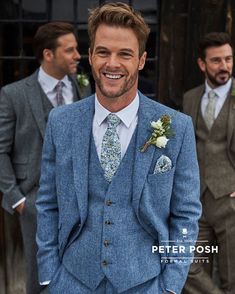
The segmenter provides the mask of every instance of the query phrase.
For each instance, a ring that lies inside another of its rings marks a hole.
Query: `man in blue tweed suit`
[[[149,99],[137,91],[138,71],[143,69],[146,58],[145,46],[149,32],[149,28],[140,15],[126,4],[118,3],[110,3],[91,10],[88,25],[90,40],[89,59],[96,85],[96,94],[72,105],[59,108],[51,112],[47,128],[43,154],[40,187],[37,201],[38,219],[37,241],[39,248],[38,254],[39,282],[48,285],[48,293],[88,294],[92,293],[109,294],[149,294],[180,293],[186,279],[192,254],[188,249],[197,237],[198,227],[197,223],[201,212],[201,206],[199,200],[199,180],[193,129],[190,118]],[[167,245],[184,247],[183,253],[164,249]],[[162,248],[152,254],[152,248]],[[174,131],[174,136],[170,136],[169,130]]]

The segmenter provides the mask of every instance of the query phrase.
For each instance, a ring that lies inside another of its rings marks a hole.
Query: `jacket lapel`
[[[81,99],[80,90],[78,84],[76,80],[76,76],[74,75],[70,75],[68,76],[71,82],[72,82],[73,92],[74,102],[79,100]]]
[[[204,85],[199,88],[197,94],[196,92],[195,98],[194,96],[191,102],[192,102],[191,112],[190,116],[191,115],[194,127],[196,130],[196,126],[199,110],[200,112],[200,107],[201,99],[203,95],[205,90],[205,86]]]
[[[88,169],[89,161],[90,141],[92,134],[92,124],[94,112],[94,96],[90,96],[83,105],[83,107],[77,114],[78,119],[74,122],[73,129],[72,155],[73,161],[74,180],[80,215],[81,217],[81,225],[83,225],[85,221],[87,214],[88,196]]]
[[[230,146],[230,144],[234,130],[235,122],[235,81],[233,78],[233,83],[231,88],[231,92],[229,94],[231,99],[230,100],[230,105],[228,119],[228,131],[227,129],[228,137],[228,146]]]
[[[44,136],[46,126],[45,115],[43,109],[42,101],[41,96],[41,89],[37,79],[38,75],[38,71],[37,71],[32,75],[30,76],[26,83],[27,87],[25,94],[27,98],[31,108],[34,117],[39,129],[42,136],[43,138]]]
[[[156,113],[156,107],[153,111],[152,104],[148,103],[148,98],[144,97],[141,93],[139,93],[140,97],[140,103],[138,115],[137,135],[136,144],[136,152],[134,164],[133,179],[133,200],[137,203],[140,198],[143,187],[152,162],[153,156],[155,152],[159,152],[160,156],[160,150],[152,145],[149,146],[145,152],[140,152],[140,149],[146,142],[150,137],[152,133],[151,127],[150,126],[150,122],[154,120],[155,121],[160,118],[161,114]]]

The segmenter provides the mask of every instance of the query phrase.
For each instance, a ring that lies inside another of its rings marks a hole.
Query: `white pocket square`
[[[164,173],[170,170],[171,170],[172,166],[172,163],[170,158],[164,155],[162,155],[157,161],[155,166],[153,174],[162,173]]]

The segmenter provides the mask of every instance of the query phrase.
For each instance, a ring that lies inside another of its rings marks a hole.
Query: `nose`
[[[106,64],[107,68],[118,68],[120,67],[120,63],[118,58],[115,54],[111,54],[108,59]]]
[[[228,64],[226,60],[224,59],[222,59],[220,64],[220,68],[224,70],[227,70],[228,68]]]
[[[81,56],[77,49],[75,49],[74,59],[78,60],[78,62],[81,58]]]

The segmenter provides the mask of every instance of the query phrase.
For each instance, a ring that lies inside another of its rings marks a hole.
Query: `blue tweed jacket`
[[[199,199],[199,174],[196,154],[194,133],[191,119],[187,116],[151,100],[140,93],[140,105],[138,115],[136,150],[135,160],[133,164],[133,185],[132,204],[138,220],[142,227],[159,241],[159,245],[181,246],[184,241],[185,253],[180,253],[167,252],[161,253],[162,259],[161,270],[161,279],[166,289],[170,289],[177,293],[181,292],[186,279],[190,264],[189,258],[193,255],[189,251],[189,246],[194,244],[198,233],[198,222],[201,212],[201,205]],[[38,254],[39,278],[40,282],[52,279],[54,273],[59,266],[64,252],[69,244],[79,236],[86,221],[88,206],[88,184],[89,144],[92,133],[92,123],[94,112],[94,95],[76,103],[55,109],[51,112],[47,127],[43,152],[41,177],[39,193],[36,205],[38,212],[38,220],[37,241],[39,248]],[[172,125],[175,135],[171,137],[165,148],[158,148],[152,145],[143,153],[138,150],[147,141],[152,132],[149,122],[158,120],[164,113],[172,116]],[[154,173],[156,162],[163,154],[171,160],[172,168],[164,173]],[[67,201],[71,196],[77,205],[72,205],[74,201]],[[168,262],[172,257],[174,262]]]

